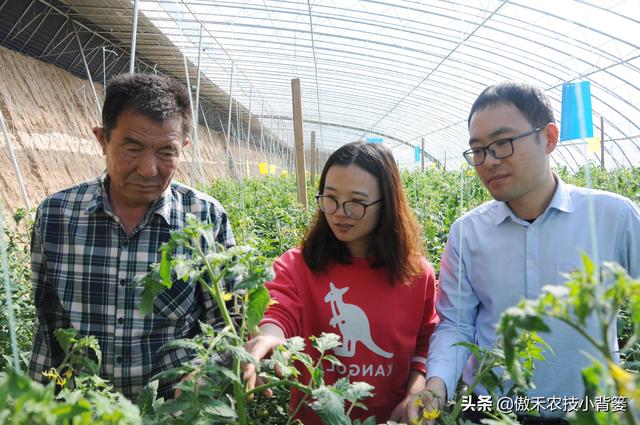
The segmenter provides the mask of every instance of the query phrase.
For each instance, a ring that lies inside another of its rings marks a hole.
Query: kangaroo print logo
[[[333,328],[337,326],[342,334],[343,345],[334,349],[335,354],[344,357],[354,357],[357,343],[360,342],[373,352],[385,358],[392,358],[394,354],[385,351],[374,342],[371,336],[369,321],[364,311],[356,305],[344,303],[342,299],[344,294],[349,290],[349,287],[340,288],[336,288],[334,284],[330,281],[330,289],[325,297],[324,301],[330,303],[332,315],[329,325]]]

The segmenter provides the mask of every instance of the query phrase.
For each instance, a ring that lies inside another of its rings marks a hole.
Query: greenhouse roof
[[[428,162],[446,163],[448,168],[459,166],[468,141],[467,116],[472,102],[485,86],[508,79],[526,80],[541,86],[551,98],[559,122],[563,83],[590,80],[595,134],[599,136],[602,117],[607,167],[639,164],[640,154],[640,6],[637,0],[576,1],[572,0],[502,1],[497,0],[445,1],[308,0],[304,1],[239,0],[223,1],[187,0],[139,1],[141,14],[165,35],[156,44],[158,67],[181,66],[184,58],[162,53],[168,39],[195,65],[198,61],[199,41],[202,36],[201,66],[206,82],[230,94],[244,109],[285,142],[293,142],[291,78],[301,79],[305,140],[315,130],[317,145],[328,151],[353,140],[381,140],[392,148],[402,167],[415,167],[414,148],[424,140]],[[122,7],[90,7],[99,1],[64,0],[82,16],[108,30],[110,36],[122,41],[130,40],[131,26],[103,25],[115,15],[131,17],[132,2],[118,2]],[[589,153],[586,140],[564,141],[552,156],[555,163],[575,169],[589,158],[598,159],[600,153]],[[148,52],[155,46],[144,43]]]

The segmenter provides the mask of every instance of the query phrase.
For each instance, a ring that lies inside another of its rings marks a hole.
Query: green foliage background
[[[226,180],[217,180],[204,189],[218,200],[226,209],[238,244],[251,245],[272,260],[299,243],[316,210],[313,197],[317,191],[317,185],[309,183],[307,191],[309,211],[304,211],[297,202],[295,176],[247,179],[241,182]],[[472,169],[466,168],[459,170],[445,172],[433,169],[424,172],[404,172],[402,176],[408,199],[424,231],[424,241],[427,257],[437,270],[449,229],[454,220],[463,213],[489,200],[490,196],[480,183]],[[29,259],[30,214],[19,210],[14,216],[14,222],[5,232],[9,256],[9,267],[17,325],[18,344],[24,360],[28,356],[34,320],[34,312],[31,294]],[[621,194],[640,204],[640,168],[635,167],[606,172],[595,168],[590,168],[591,187]],[[253,408],[255,423],[267,424],[280,423],[287,414],[287,393],[281,390],[273,401],[258,401]],[[0,371],[5,371],[11,350],[3,289],[0,293],[0,352],[4,355],[0,360]],[[555,170],[566,182],[587,187],[587,169],[583,168],[572,174],[565,169]],[[619,337],[623,342],[633,333],[627,312],[623,310],[619,317]],[[10,221],[5,217],[5,223]]]

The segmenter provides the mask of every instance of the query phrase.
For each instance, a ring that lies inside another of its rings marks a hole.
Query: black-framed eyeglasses
[[[341,204],[333,197],[325,195],[316,195],[315,197],[319,208],[323,213],[331,215],[336,213],[341,205],[345,214],[352,219],[358,220],[363,218],[366,212],[367,208],[382,201],[382,199],[368,203],[367,202],[351,200],[352,201],[346,201]]]
[[[481,165],[485,161],[487,152],[496,159],[505,159],[513,155],[514,151],[513,145],[513,141],[529,136],[538,132],[545,127],[538,127],[512,137],[497,140],[484,147],[477,147],[469,149],[463,152],[463,155],[465,159],[470,165],[475,166]]]

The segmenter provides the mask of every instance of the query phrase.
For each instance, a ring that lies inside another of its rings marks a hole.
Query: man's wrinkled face
[[[106,156],[107,170],[110,180],[109,195],[114,206],[129,208],[149,207],[163,192],[169,185],[178,165],[182,149],[189,142],[182,131],[182,118],[177,116],[158,122],[138,113],[124,110],[118,117],[116,127],[112,129],[108,141],[102,128],[94,128],[94,132]]]

